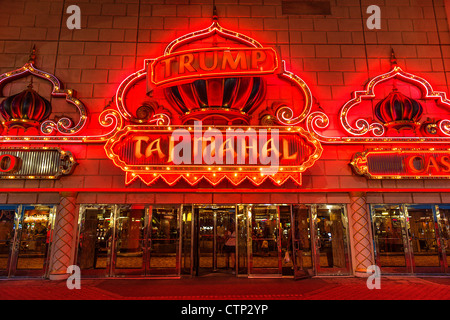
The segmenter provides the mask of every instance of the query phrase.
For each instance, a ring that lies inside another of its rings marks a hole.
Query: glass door
[[[109,205],[85,205],[80,207],[79,234],[77,262],[81,269],[84,276],[124,276],[128,275],[149,276],[161,275],[166,276],[180,275],[180,260],[179,256],[180,248],[179,230],[180,222],[180,206],[169,206]]]
[[[447,206],[443,206],[419,205],[372,205],[371,210],[375,247],[375,255],[377,264],[383,273],[446,273],[448,266],[447,256],[448,250],[447,244],[448,230]]]
[[[149,208],[151,213],[150,217],[149,246],[149,252],[148,275],[180,276],[180,219],[179,215],[180,211],[180,206],[176,205],[156,205]]]
[[[340,205],[317,205],[314,218],[315,226],[316,248],[316,271],[318,275],[327,275],[350,274],[350,261],[348,245],[348,223],[345,212],[345,208]]]
[[[18,206],[2,205],[0,208],[0,277],[9,275],[10,263],[10,257],[12,253],[13,243],[14,245],[15,230],[17,229],[15,221],[17,216],[19,215]]]
[[[249,276],[261,275],[280,276],[281,278],[282,272],[281,247],[281,235],[279,206],[275,205],[249,205],[249,230],[248,234],[249,248]]]
[[[439,234],[440,244],[439,248],[440,248],[442,264],[444,273],[450,273],[450,237],[449,239],[450,231],[450,224],[449,220],[450,216],[450,205],[439,205],[434,207],[436,213],[438,230]]]
[[[310,215],[311,207],[304,205],[295,205],[293,206],[291,222],[292,220],[291,234],[292,242],[293,264],[295,278],[300,278],[314,275],[313,252],[311,244],[311,222]]]
[[[197,261],[194,265],[196,266],[195,275],[202,275],[212,273],[225,273],[234,274],[236,270],[236,248],[237,244],[236,219],[236,206],[197,205],[195,211],[198,216],[198,223],[196,227],[197,232],[196,239],[196,252],[195,256]]]
[[[408,218],[407,220],[409,229],[409,245],[411,249],[411,258],[414,273],[435,273],[444,272],[441,268],[440,247],[438,244],[438,230],[436,230],[437,222],[432,207],[429,205],[424,206],[416,205],[405,205],[405,213]]]
[[[24,205],[20,207],[19,223],[15,235],[15,243],[10,266],[9,276],[46,276],[48,272],[48,266],[51,240],[52,236],[55,213],[56,208],[52,206],[42,205]]]
[[[371,208],[376,262],[383,273],[402,273],[411,272],[411,261],[408,253],[409,250],[407,242],[406,225],[406,220],[400,205],[372,205]]]
[[[146,267],[148,259],[148,239],[147,241],[149,221],[148,208],[136,205],[127,205],[125,206],[118,206],[117,217],[115,220],[115,253],[113,257],[114,261],[114,275],[145,275],[147,271]]]
[[[111,251],[114,234],[115,206],[111,205],[83,205],[80,207],[79,230],[77,265],[80,267],[82,276],[108,276],[112,275],[111,264]]]

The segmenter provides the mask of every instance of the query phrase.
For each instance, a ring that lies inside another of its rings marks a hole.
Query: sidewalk
[[[295,281],[291,279],[255,279],[228,277],[201,277],[195,278],[166,280],[148,279],[90,279],[81,281],[81,289],[68,290],[65,281],[35,280],[0,280],[0,300],[150,300],[450,300],[450,277],[381,277],[381,289],[368,289],[366,285],[367,279],[351,277],[314,278]]]

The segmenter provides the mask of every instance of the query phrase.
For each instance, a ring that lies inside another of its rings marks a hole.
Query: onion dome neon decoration
[[[423,107],[418,101],[409,97],[398,91],[398,90],[395,86],[391,93],[385,98],[377,103],[374,111],[377,118],[382,122],[384,126],[391,127],[398,130],[407,127],[414,127],[420,125],[419,121],[423,113]]]
[[[25,129],[31,127],[38,127],[42,122],[48,118],[52,110],[50,102],[41,96],[33,89],[32,78],[31,81],[26,89],[19,93],[8,97],[0,103],[0,113],[5,120],[4,125],[9,129],[13,127],[20,127]]]
[[[13,94],[2,101],[0,111],[3,121],[4,130],[0,135],[0,142],[11,143],[25,141],[30,143],[49,142],[47,143],[76,142],[94,143],[104,141],[122,127],[122,119],[117,111],[106,107],[99,115],[100,128],[95,128],[96,132],[103,132],[103,128],[107,128],[108,132],[94,135],[89,134],[90,129],[86,129],[88,121],[88,110],[82,101],[77,98],[75,90],[63,88],[61,81],[53,74],[39,69],[35,66],[36,54],[36,49],[34,45],[27,62],[20,68],[0,74],[0,98],[3,94],[3,90],[7,84],[24,77],[31,76],[50,82],[51,86],[50,97],[55,98],[64,98],[67,103],[75,107],[78,112],[78,118],[75,122],[67,116],[63,115],[57,119],[49,119],[53,110],[49,101],[41,96],[34,89],[29,88],[17,94]],[[27,131],[31,128],[37,128],[31,134]],[[12,132],[11,128],[17,129]]]
[[[252,110],[258,106],[264,97],[265,89],[265,84],[263,79],[259,77],[243,77],[235,78],[232,77],[228,78],[216,78],[201,80],[197,80],[192,83],[175,86],[166,89],[166,93],[169,99],[178,105],[181,110],[189,114],[183,118],[192,123],[193,120],[203,120],[203,123],[208,124],[208,117],[215,118],[212,122],[217,123],[217,118],[224,118],[225,124],[233,124],[237,122],[248,124],[248,118],[244,114],[250,114]],[[209,109],[209,114],[205,114],[205,109]],[[192,113],[200,113],[195,115]]]
[[[390,60],[392,69],[387,73],[381,74],[369,80],[365,86],[364,90],[354,91],[351,98],[340,109],[337,122],[343,130],[341,135],[330,136],[326,133],[336,129],[330,127],[331,122],[327,114],[320,110],[311,111],[306,122],[309,132],[321,142],[330,143],[378,143],[383,142],[394,143],[417,142],[450,143],[450,120],[446,111],[450,109],[450,102],[445,92],[435,91],[427,80],[417,75],[406,72],[398,64],[393,50],[391,50]],[[375,90],[383,84],[392,87],[389,94],[380,98]],[[411,92],[416,92],[418,96],[414,98],[405,93],[407,89]],[[375,119],[366,117],[373,113]],[[400,89],[398,83],[402,83],[402,93]],[[437,113],[441,117],[436,119]]]

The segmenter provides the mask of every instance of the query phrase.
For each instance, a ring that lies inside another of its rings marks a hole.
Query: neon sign
[[[148,65],[148,88],[151,89],[157,86],[168,86],[174,83],[179,84],[186,82],[191,82],[196,79],[201,79],[218,77],[223,76],[254,76],[272,74],[280,71],[280,65],[277,53],[273,48],[206,48],[172,53],[158,58]]]
[[[170,184],[182,177],[191,184],[196,184],[201,178],[205,178],[213,184],[218,184],[224,177],[236,185],[247,178],[257,185],[261,183],[269,177],[273,182],[279,185],[283,184],[288,178],[292,178],[297,184],[301,184],[301,173],[313,165],[322,153],[322,148],[319,143],[301,128],[296,129],[281,127],[260,128],[264,132],[246,127],[237,128],[230,135],[231,127],[217,127],[204,129],[199,132],[190,127],[182,126],[163,128],[154,128],[147,126],[127,126],[107,142],[105,150],[109,158],[113,160],[115,164],[127,173],[127,181],[131,182],[138,177],[148,184],[152,183],[160,176]],[[211,139],[211,132],[222,133],[224,140]],[[186,135],[181,139],[177,139],[175,134],[181,130],[190,134]],[[276,133],[261,139],[260,135],[271,131]],[[274,135],[279,139],[279,143],[275,143]]]
[[[363,108],[363,103],[370,101],[376,106],[375,100],[377,96],[375,89],[383,83],[393,82],[395,90],[395,82],[399,82],[407,85],[421,92],[421,96],[417,97],[419,101],[430,102],[427,108],[430,114],[442,108],[444,109],[449,108],[450,102],[445,92],[439,91],[435,91],[429,82],[425,79],[417,75],[406,72],[397,64],[394,52],[391,52],[391,69],[388,73],[381,74],[371,79],[365,86],[364,90],[360,90],[353,92],[351,99],[344,104],[340,111],[339,119],[341,127],[345,130],[344,134],[348,136],[330,136],[323,131],[328,128],[331,122],[327,114],[321,111],[316,111],[312,112],[308,115],[307,124],[308,131],[322,142],[329,143],[421,143],[425,142],[436,143],[449,143],[450,129],[450,120],[446,118],[435,120],[431,123],[426,120],[413,124],[422,130],[417,130],[403,136],[398,134],[393,135],[391,131],[386,130],[390,127],[389,123],[381,123],[380,119],[376,120],[370,118],[367,113],[368,109]],[[433,104],[437,110],[430,109]],[[361,107],[357,112],[352,112]],[[422,118],[426,119],[426,114]],[[370,113],[374,112],[370,109]]]
[[[302,128],[295,126],[305,119],[312,106],[312,95],[307,85],[301,78],[286,70],[285,63],[276,49],[262,46],[259,42],[240,33],[223,28],[214,16],[213,23],[207,28],[184,35],[169,43],[160,57],[145,60],[142,69],[128,76],[118,87],[115,98],[116,105],[124,120],[131,122],[115,133],[106,143],[104,148],[108,157],[126,173],[125,183],[129,184],[138,178],[148,185],[161,178],[171,186],[181,179],[193,185],[204,179],[214,186],[226,179],[236,186],[247,179],[257,186],[269,179],[276,185],[281,185],[290,179],[301,186],[301,174],[318,160],[322,152],[321,144]],[[288,90],[281,98],[282,103],[272,110],[262,107],[267,87]],[[162,107],[147,108],[147,117],[141,118],[143,109],[141,95]],[[210,127],[196,131],[196,122],[206,123]]]
[[[71,152],[65,151],[58,148],[43,147],[37,148],[31,148],[27,147],[13,148],[4,148],[0,149],[0,179],[57,179],[63,175],[67,175],[72,172],[76,164],[76,162]]]
[[[437,149],[433,148],[427,149],[406,149],[395,148],[391,149],[380,149],[366,150],[365,152],[355,154],[351,163],[356,172],[361,175],[364,175],[372,179],[429,179],[450,178],[450,151],[446,149]]]

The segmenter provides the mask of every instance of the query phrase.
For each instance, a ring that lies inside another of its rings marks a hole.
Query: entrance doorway
[[[134,276],[169,277],[218,275],[252,277],[288,277],[299,278],[317,275],[338,275],[349,274],[351,262],[348,247],[348,225],[345,208],[341,205],[242,204],[213,205],[215,204],[154,205],[85,205],[80,206],[78,246],[76,263],[81,269],[82,277],[97,276],[115,277]]]
[[[174,205],[141,206],[137,205],[83,205],[80,209],[79,230],[77,260],[77,265],[81,268],[83,276],[152,276],[179,276],[179,257],[180,247],[179,229],[180,223],[179,218],[180,206]]]
[[[212,273],[221,274],[235,274],[236,268],[236,207],[231,206],[199,205],[194,207],[195,222],[193,267],[194,275],[199,276]]]
[[[0,207],[0,276],[4,276],[8,277],[19,276],[46,277],[49,270],[49,259],[56,207],[51,205],[5,205]]]
[[[446,244],[448,240],[448,232],[449,228],[447,215],[449,206],[441,205],[399,205],[372,205],[371,210],[376,262],[383,273],[448,273],[448,252]]]

